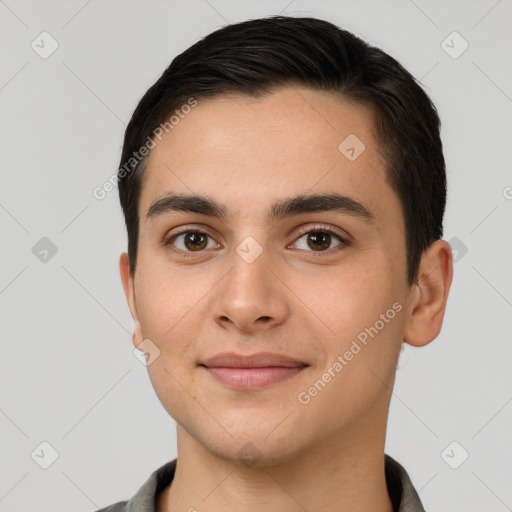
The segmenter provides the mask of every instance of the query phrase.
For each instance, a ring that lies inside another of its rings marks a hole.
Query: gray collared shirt
[[[156,512],[156,502],[162,491],[172,483],[176,467],[176,458],[155,470],[132,498],[128,501],[121,501],[95,512]],[[394,512],[425,512],[418,495],[405,469],[396,461],[389,456],[385,454],[385,470],[388,492],[393,505]]]

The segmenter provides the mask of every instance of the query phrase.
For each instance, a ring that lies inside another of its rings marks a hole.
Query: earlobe
[[[429,246],[423,254],[420,265],[417,284],[413,285],[414,293],[410,293],[411,301],[409,311],[409,317],[404,334],[404,341],[413,346],[424,346],[434,340],[438,335],[441,329],[453,275],[453,267],[451,247],[445,240],[438,240]]]
[[[128,254],[123,252],[120,256],[119,265],[121,278],[125,295],[134,323],[134,330],[132,336],[132,342],[135,347],[142,351],[143,351],[142,343],[143,339],[142,329],[140,323],[137,311],[135,296],[134,278],[130,270]]]

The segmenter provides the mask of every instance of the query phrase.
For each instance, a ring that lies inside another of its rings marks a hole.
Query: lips
[[[308,366],[307,363],[301,362],[295,359],[281,355],[268,352],[263,352],[250,355],[245,355],[233,353],[221,353],[216,355],[211,358],[204,361],[201,365],[211,368],[217,367],[230,368],[253,368],[276,367],[301,367]]]
[[[308,364],[282,355],[265,352],[251,355],[244,355],[233,353],[226,353],[218,354],[200,364],[215,380],[231,388],[238,390],[255,390],[267,387],[290,378],[307,368]]]

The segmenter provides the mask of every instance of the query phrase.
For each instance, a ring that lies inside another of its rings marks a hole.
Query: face
[[[237,95],[225,95],[199,102],[151,152],[139,204],[140,229],[136,273],[128,276],[125,255],[121,262],[125,289],[135,323],[134,345],[145,342],[149,352],[158,355],[148,366],[150,379],[164,408],[199,446],[223,458],[235,460],[249,441],[257,452],[259,463],[278,463],[320,446],[324,442],[352,443],[385,423],[396,363],[410,309],[410,289],[407,284],[404,220],[398,197],[387,182],[374,131],[374,114],[369,107],[350,103],[331,94],[300,88],[284,87],[258,99]],[[294,369],[226,370],[203,367],[208,359],[225,351],[245,355],[268,352],[300,362]],[[217,211],[204,202],[169,199],[170,195],[202,196],[223,211]]]

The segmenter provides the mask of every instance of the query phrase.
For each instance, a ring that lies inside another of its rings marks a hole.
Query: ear
[[[143,351],[143,336],[141,327],[137,312],[135,296],[134,277],[131,272],[129,262],[128,254],[123,252],[120,256],[119,265],[122,282],[126,298],[134,323],[134,330],[132,336],[133,345],[141,351]]]
[[[448,295],[453,275],[452,251],[450,245],[444,240],[438,240],[429,246],[423,253],[420,264],[417,283],[412,286],[410,296],[409,315],[404,334],[404,342],[417,347],[426,345],[437,337],[441,329],[446,307]]]

